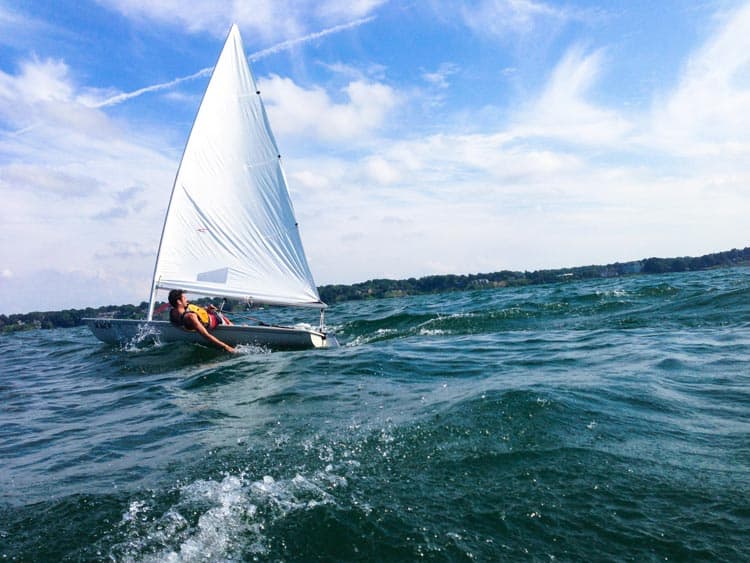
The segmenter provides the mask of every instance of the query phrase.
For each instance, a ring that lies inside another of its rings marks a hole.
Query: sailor
[[[208,331],[213,329],[220,324],[233,324],[211,304],[206,309],[189,303],[184,290],[174,289],[169,292],[168,300],[171,306],[170,315],[170,322],[174,325],[189,331],[197,331],[207,340],[229,352],[235,352],[235,349],[214,336]]]

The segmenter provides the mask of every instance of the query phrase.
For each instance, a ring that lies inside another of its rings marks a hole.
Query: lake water
[[[111,347],[100,343],[84,328],[26,332],[0,336],[0,559],[12,561],[341,561],[748,560],[750,531],[750,268],[613,279],[336,304],[326,316],[342,345],[339,349],[273,353],[251,348],[233,356],[197,345]]]

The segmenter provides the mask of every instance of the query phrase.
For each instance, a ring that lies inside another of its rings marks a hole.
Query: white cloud
[[[41,166],[34,164],[12,163],[0,168],[2,172],[0,179],[0,189],[11,191],[13,186],[26,186],[26,192],[30,195],[34,195],[43,200],[57,202],[71,198],[82,198],[97,192],[101,188],[101,184],[93,178],[83,175],[72,174],[59,169]]]
[[[310,135],[326,141],[355,141],[371,135],[381,126],[388,115],[399,103],[399,95],[390,87],[384,84],[358,80],[349,83],[342,92],[346,100],[337,104],[323,88],[317,87],[310,89],[302,88],[288,78],[273,75],[266,79],[259,80],[259,87],[264,95],[264,100],[276,133],[282,135],[292,132],[296,135]]]
[[[192,32],[208,32],[220,37],[224,35],[231,24],[236,23],[253,36],[260,37],[262,42],[275,41],[303,34],[309,31],[312,25],[339,23],[368,16],[382,4],[384,0],[359,0],[355,1],[331,0],[322,3],[314,0],[254,0],[250,2],[243,0],[198,0],[186,3],[180,0],[98,0],[100,4],[118,11],[127,17],[136,20],[143,19],[152,20],[171,25],[178,25]]]
[[[270,24],[274,15],[274,2],[261,0],[253,3],[242,2],[238,0],[223,0],[214,1],[198,0],[188,3],[177,0],[162,0],[155,2],[148,0],[97,0],[100,4],[116,11],[133,20],[151,20],[182,27],[191,32],[207,30],[217,34],[224,34],[235,18],[250,19],[251,11],[255,14],[255,26],[260,32],[266,27],[271,28]],[[280,18],[281,25],[286,18]]]
[[[0,2],[0,44],[10,46],[16,48],[27,48],[33,44],[33,37],[39,34],[43,34],[48,35],[55,31],[51,25],[19,11],[9,9]]]
[[[44,101],[66,101],[71,98],[72,88],[68,80],[68,67],[63,62],[49,59],[42,61],[36,59],[22,62],[20,74],[16,77],[12,77],[4,73],[0,74],[0,93],[5,98],[16,97],[30,103]]]
[[[690,57],[676,90],[655,103],[652,130],[648,131],[649,138],[642,141],[659,147],[664,150],[687,156],[741,156],[745,159],[750,151],[750,3],[740,9],[727,15],[720,30],[701,48]]]
[[[0,292],[0,311],[7,312],[56,307],[43,305],[47,298],[82,306],[103,303],[138,302],[146,297],[158,239],[178,156],[166,156],[150,147],[162,145],[164,134],[154,130],[133,131],[126,122],[112,119],[103,108],[90,107],[92,98],[105,98],[78,84],[64,61],[31,59],[20,64],[17,74],[0,73],[0,122],[13,132],[0,136],[0,151],[5,158],[0,166],[0,190],[8,218],[0,235],[0,258],[14,275],[3,276],[5,291]],[[274,77],[260,84],[269,102],[269,113],[284,111],[284,117],[272,115],[276,131],[288,127],[335,142],[349,143],[371,137],[397,103],[398,97],[387,85],[361,80],[352,81],[338,93],[342,101],[336,102],[322,89],[306,90],[285,79]],[[331,189],[326,176],[305,171],[291,177],[304,188]],[[38,272],[40,264],[49,270]],[[25,286],[24,297],[17,294]],[[59,280],[68,280],[62,288]]]
[[[576,16],[570,10],[531,0],[481,0],[462,6],[461,14],[467,26],[480,35],[489,35],[504,36],[510,34],[528,34],[544,22],[564,22]]]
[[[522,112],[515,134],[526,137],[540,137],[553,138],[571,144],[610,146],[623,142],[634,126],[621,113],[598,106],[587,99],[593,86],[599,78],[604,59],[604,52],[599,50],[591,54],[585,54],[582,49],[575,47],[568,51],[557,66],[542,93],[527,110]]]
[[[212,74],[213,67],[207,67],[189,75],[173,79],[169,81],[150,85],[128,92],[119,92],[110,88],[104,89],[93,88],[86,90],[78,99],[83,105],[93,108],[102,108],[119,104],[148,93],[173,89],[176,85]],[[366,18],[352,21],[299,37],[283,41],[269,47],[253,53],[248,56],[248,61],[255,61],[271,55],[311,41],[368,23],[371,19]],[[181,94],[173,91],[168,93],[164,96],[173,99],[186,99]],[[332,65],[332,70],[336,72],[342,71],[342,65]],[[379,66],[375,65],[369,72],[374,73],[379,71]],[[357,71],[357,76],[362,76],[361,72]]]
[[[710,253],[745,244],[750,193],[750,171],[743,157],[750,140],[748,93],[750,86],[750,7],[736,12],[702,48],[696,50],[676,88],[649,114],[607,107],[595,101],[607,60],[604,49],[588,53],[576,46],[564,55],[537,96],[511,116],[508,127],[498,133],[465,135],[447,133],[393,142],[384,140],[359,162],[297,161],[293,166],[315,178],[329,178],[316,185],[339,187],[331,199],[318,190],[305,207],[309,221],[305,232],[312,268],[325,273],[322,283],[359,281],[376,277],[404,277],[430,274],[558,267],[660,256]],[[336,229],[319,227],[334,224]]]
[[[351,80],[371,80],[384,81],[386,78],[387,67],[378,63],[369,62],[364,69],[356,66],[349,65],[339,62],[330,63],[318,62],[318,65],[328,70],[333,74],[347,77]]]
[[[329,178],[328,186],[305,201],[303,222],[306,247],[319,283],[353,282],[376,277],[405,277],[432,274],[560,267],[643,258],[652,255],[666,256],[710,252],[736,246],[746,220],[747,197],[734,189],[750,179],[748,172],[726,180],[722,193],[711,187],[712,176],[702,174],[688,181],[682,177],[662,177],[658,172],[632,167],[613,168],[555,151],[534,151],[485,136],[442,136],[421,141],[405,142],[357,164],[341,165]],[[329,163],[306,162],[293,162],[315,176],[329,174]]]
[[[367,178],[373,183],[380,185],[391,185],[403,180],[403,176],[398,167],[380,156],[372,156],[366,159],[365,163]]]
[[[0,311],[5,314],[22,313],[33,311],[51,311],[69,308],[79,308],[136,303],[143,301],[133,283],[132,273],[122,272],[75,270],[61,270],[50,268],[45,268],[33,273],[9,278],[0,277]],[[92,296],[96,296],[96,301],[92,303]]]
[[[82,104],[73,79],[70,75],[68,66],[62,61],[49,59],[41,60],[34,58],[20,62],[19,74],[13,75],[0,71],[0,119],[7,127],[16,131],[14,142],[3,146],[7,149],[9,144],[15,144],[17,156],[25,150],[30,150],[45,156],[47,160],[51,160],[51,155],[66,150],[77,143],[88,144],[92,137],[103,138],[112,135],[117,127],[105,114],[91,109]],[[44,147],[36,145],[37,140],[46,143]],[[65,137],[54,137],[64,133]]]
[[[0,259],[14,274],[14,283],[29,283],[24,293],[30,295],[44,283],[58,285],[55,279],[46,279],[35,272],[41,265],[59,273],[78,272],[85,278],[100,270],[106,272],[98,276],[121,291],[124,287],[122,279],[139,280],[145,293],[153,257],[124,261],[116,259],[103,260],[95,255],[119,241],[133,239],[150,240],[155,249],[176,161],[149,147],[159,144],[161,137],[152,130],[133,132],[123,123],[115,121],[104,113],[81,103],[81,94],[86,91],[75,82],[65,62],[33,59],[21,63],[17,75],[0,72],[0,123],[7,132],[0,136],[0,192],[7,215],[0,237]],[[21,304],[21,297],[14,292],[0,292],[0,311],[9,310]],[[134,301],[139,297],[132,293],[123,296],[122,301]],[[127,224],[117,220],[127,215]]]
[[[327,0],[317,3],[316,11],[322,17],[332,20],[345,20],[353,18],[361,18],[373,13],[375,10],[387,2],[387,0]]]
[[[444,90],[450,86],[449,77],[452,75],[457,73],[460,69],[458,65],[451,63],[443,63],[435,72],[424,72],[422,75],[426,82],[433,86]]]

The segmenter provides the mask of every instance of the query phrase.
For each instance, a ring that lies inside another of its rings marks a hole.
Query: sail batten
[[[238,28],[232,26],[203,98],[191,131],[175,181],[155,267],[153,290],[178,288],[199,294],[251,300],[260,303],[323,308],[305,255],[274,136],[245,55]]]

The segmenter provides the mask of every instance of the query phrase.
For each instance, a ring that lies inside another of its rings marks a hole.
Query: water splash
[[[121,345],[121,350],[130,353],[143,351],[145,349],[161,347],[160,333],[158,329],[146,323],[138,325],[136,334],[128,341]]]
[[[299,474],[290,479],[277,480],[267,475],[253,482],[245,473],[227,474],[220,480],[199,480],[177,487],[177,500],[160,513],[153,499],[143,499],[131,502],[120,523],[120,531],[128,539],[112,547],[109,555],[116,560],[139,562],[187,562],[230,560],[242,560],[248,557],[264,556],[268,551],[266,529],[297,512],[311,510],[326,504],[335,504],[334,497],[325,489],[344,488],[348,485],[346,479],[333,473],[333,466],[328,465],[325,470],[315,472],[310,478]]]

